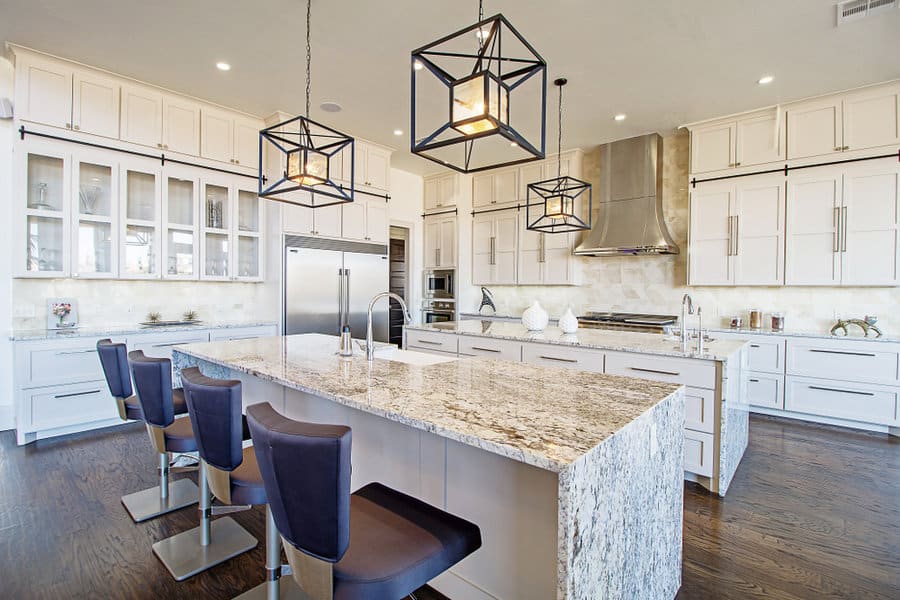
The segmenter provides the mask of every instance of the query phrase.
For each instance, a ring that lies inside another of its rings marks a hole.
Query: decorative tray
[[[171,326],[194,325],[202,324],[202,321],[198,320],[192,320],[188,321],[184,320],[161,320],[157,321],[153,321],[141,322],[140,325],[147,327],[162,327]]]

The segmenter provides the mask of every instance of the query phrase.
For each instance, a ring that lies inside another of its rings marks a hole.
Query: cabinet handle
[[[169,148],[167,144],[165,144],[164,143],[163,148],[167,150],[168,148],[169,150]]]
[[[427,340],[423,340],[419,339],[418,343],[426,344],[427,345],[442,346],[444,344],[441,342],[436,342]]]
[[[546,263],[545,242],[545,234],[541,233],[539,240],[539,263]]]
[[[64,394],[55,395],[54,398],[56,399],[60,399],[73,397],[90,395],[95,394],[100,392],[101,390],[97,389],[95,390],[85,391],[81,392]]]
[[[841,226],[840,228],[841,216],[840,207],[833,207],[833,223],[834,227],[833,240],[833,253],[837,253],[840,252],[840,248]]]
[[[65,126],[67,129],[71,129],[72,127],[71,123],[66,123]]]
[[[495,237],[491,237],[490,240],[490,260],[489,264],[491,265],[495,265],[496,264],[495,255]]]
[[[727,256],[733,256],[733,217],[728,215],[727,220]]]
[[[501,351],[502,350],[487,348],[472,346],[471,350],[481,351],[495,353],[500,353]]]
[[[178,342],[170,343],[156,344],[151,347],[157,348],[170,347],[184,344],[189,343],[193,343],[191,342],[185,341],[182,341]]]
[[[741,162],[735,162],[734,165],[736,167],[741,165]]]
[[[156,144],[157,148],[163,149],[162,148],[162,144],[160,143],[158,143]]]
[[[658,374],[672,376],[680,376],[680,372],[675,372],[642,368],[634,367],[630,367],[630,370],[634,371]]]
[[[235,158],[234,163],[239,165],[240,163],[240,162],[237,158],[236,160]]]
[[[752,383],[758,383],[759,381],[760,380],[755,378],[751,378],[747,380]]]
[[[734,252],[734,256],[738,256],[740,247],[739,244],[739,215],[734,216],[734,231],[735,229],[734,237],[734,241],[735,247]]]
[[[875,394],[871,392],[860,391],[856,390],[847,390],[817,386],[809,385],[808,388],[813,390],[833,392],[842,393],[846,393],[858,395],[870,396],[874,396]]]
[[[93,353],[97,350],[93,348],[85,350],[65,351],[61,351],[54,353],[58,356],[69,355],[83,354],[88,353]]]
[[[729,162],[728,167],[735,167],[736,165],[736,163],[730,163]]]
[[[842,147],[840,146],[836,146],[834,149],[834,151],[841,151],[842,149]]]
[[[842,214],[841,221],[842,225],[841,244],[841,252],[847,252],[847,227],[848,215],[847,213],[848,209],[845,205],[842,209]]]
[[[753,348],[758,348],[761,346],[758,344],[750,344],[750,347]]]
[[[844,146],[842,148],[843,151],[847,151],[850,150],[850,146],[848,145]]]
[[[576,363],[579,361],[576,359],[570,359],[550,356],[540,355],[539,358],[546,360],[561,362],[570,363]]]
[[[855,356],[870,357],[876,357],[875,353],[854,352],[850,351],[824,350],[823,349],[810,349],[809,352],[820,353],[832,354],[845,355]]]
[[[434,260],[435,266],[439,266],[440,259],[439,258],[439,250],[437,247],[435,250],[435,256]]]
[[[75,130],[80,130],[80,126],[76,125],[74,125],[73,128]]]

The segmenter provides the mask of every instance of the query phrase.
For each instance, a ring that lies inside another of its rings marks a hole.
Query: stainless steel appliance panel
[[[339,335],[341,310],[341,288],[344,278],[341,274],[343,267],[343,253],[330,250],[288,247],[285,254],[285,334],[316,333]]]
[[[349,309],[349,323],[353,337],[361,339],[366,335],[368,305],[374,295],[388,290],[389,278],[389,261],[387,255],[367,254],[351,252],[343,252],[343,263],[345,274],[345,286],[349,291],[348,299]],[[373,337],[375,341],[389,342],[389,302],[385,297],[377,302],[373,315]]]

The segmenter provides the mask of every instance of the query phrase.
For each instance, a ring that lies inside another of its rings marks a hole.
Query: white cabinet
[[[262,122],[237,116],[233,113],[208,107],[202,107],[201,114],[200,156],[209,159],[255,169],[259,167],[259,132],[262,127]]]
[[[785,156],[784,131],[775,109],[740,117],[736,119],[694,128],[691,132],[691,173],[701,173],[724,170],[729,168],[753,166],[782,160]]]
[[[523,344],[522,351],[522,361],[529,364],[561,368],[573,369],[597,373],[604,373],[604,353],[598,350],[574,348],[545,344]]]
[[[518,200],[527,200],[527,186],[532,183],[556,178],[558,173],[561,176],[571,176],[577,178],[581,178],[581,168],[582,154],[580,150],[563,152],[559,158],[555,155],[543,161],[527,163],[518,169]]]
[[[115,139],[119,137],[119,122],[120,92],[121,86],[118,81],[112,78],[84,71],[75,71],[73,78],[72,103],[72,129],[74,130]]]
[[[472,179],[473,189],[473,207],[481,207],[491,205],[513,203],[517,200],[517,193],[518,169],[507,169],[499,171],[488,172],[474,175]]]
[[[121,278],[138,279],[159,278],[161,270],[161,241],[160,237],[161,223],[161,170],[156,161],[146,159],[134,158],[123,161],[120,168],[121,214],[120,224],[121,230],[120,235],[123,242],[119,270]]]
[[[528,230],[524,213],[520,219],[518,258],[518,285],[575,285],[575,261],[573,253],[574,236],[570,234],[550,234]]]
[[[230,281],[262,281],[262,226],[264,219],[261,203],[252,184],[236,177],[222,176],[221,177],[201,179],[201,209],[200,278],[207,280]]]
[[[297,205],[283,204],[282,223],[284,233],[322,236],[332,238],[342,238],[342,223],[343,205],[337,204],[313,209]],[[349,208],[351,215],[353,210],[361,211],[361,204]],[[299,194],[308,194],[308,192],[295,192]]]
[[[16,72],[16,101],[15,105],[16,115],[21,120],[39,123],[67,129],[71,129],[72,105],[72,86],[74,69],[60,63],[43,60],[38,57],[17,51]]]
[[[882,165],[859,165],[847,167],[841,172],[831,171],[820,176],[792,177],[788,187],[787,210],[786,284],[793,285],[897,285],[900,260],[900,245],[898,241],[898,226],[900,170],[891,160]]]
[[[389,236],[388,206],[385,200],[377,198],[362,199],[358,197],[354,202],[341,204],[342,218],[342,238],[380,243],[387,243]]]
[[[455,174],[426,177],[424,181],[424,204],[425,210],[439,209],[456,205],[459,176]]]
[[[473,219],[473,233],[472,237],[473,251],[472,280],[473,285],[514,285],[517,281],[517,249],[518,227],[518,210],[513,210],[478,214]]]
[[[746,395],[748,404],[753,406],[779,410],[784,408],[784,376],[764,373],[754,373],[747,373],[746,384]]]
[[[448,268],[456,266],[457,254],[457,217],[453,215],[441,215],[437,216],[426,216],[424,230],[424,268]]]
[[[190,169],[168,167],[163,177],[162,193],[163,251],[164,262],[163,267],[163,276],[170,279],[197,279],[199,271],[199,244],[200,184],[198,173]]]
[[[518,362],[522,361],[522,344],[518,341],[469,336],[459,336],[458,351],[460,356],[470,356],[509,361]]]
[[[209,331],[209,342],[222,341],[229,341],[251,339],[274,336],[278,335],[278,327],[275,325],[260,325],[260,326],[213,329]]]
[[[162,106],[162,134],[161,141],[163,149],[195,156],[200,155],[200,105],[183,98],[174,96],[164,96]]]
[[[163,94],[157,90],[149,87],[135,84],[127,84],[122,86],[121,95],[121,122],[120,131],[122,140],[146,146],[163,149],[162,137],[163,123]]]
[[[355,185],[362,185],[384,191],[389,190],[390,178],[390,151],[365,142],[356,141],[355,146]]]
[[[712,477],[713,473],[713,467],[715,438],[712,434],[686,429],[684,433],[684,469],[689,472],[695,473],[702,476],[708,477]]]
[[[260,121],[242,118],[235,118],[233,132],[233,156],[234,164],[241,166],[257,169],[259,165],[259,132],[262,128],[262,124]]]
[[[692,193],[690,202],[689,281],[691,285],[779,285],[783,283],[784,257],[784,216],[785,188],[783,176],[747,178],[736,183],[728,182],[705,183]]]
[[[893,426],[900,424],[898,417],[898,388],[894,386],[880,386],[863,383],[835,382],[792,376],[787,376],[784,405],[786,410],[874,424]]]
[[[71,196],[72,234],[72,247],[71,276],[83,278],[112,278],[118,275],[119,235],[118,223],[119,207],[116,200],[119,196],[119,166],[108,153],[80,150],[73,154],[72,171],[73,188]]]
[[[842,115],[840,98],[832,97],[824,99],[808,102],[788,107],[787,112],[788,140],[788,159],[826,155],[842,151]]]

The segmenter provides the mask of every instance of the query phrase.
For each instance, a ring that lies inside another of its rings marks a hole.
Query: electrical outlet
[[[16,305],[14,308],[14,318],[34,318],[36,313],[34,305],[28,304],[24,304],[22,305]]]

